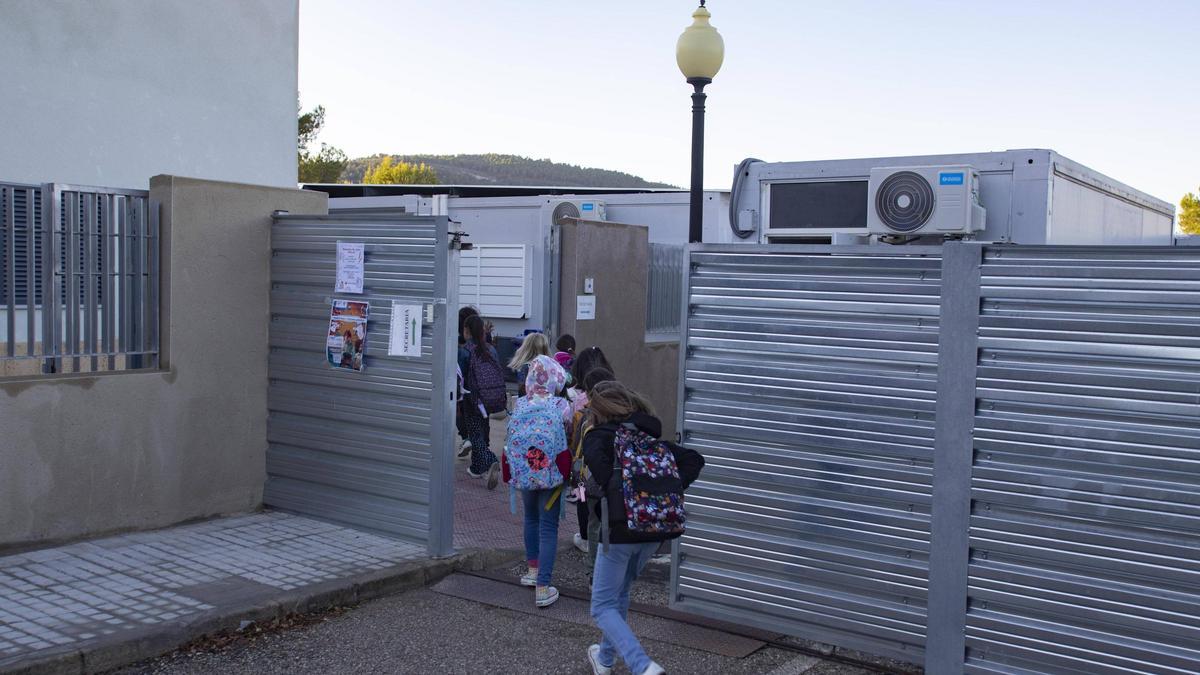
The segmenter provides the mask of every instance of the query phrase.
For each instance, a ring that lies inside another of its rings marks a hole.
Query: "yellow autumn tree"
[[[368,184],[435,184],[439,182],[435,170],[425,163],[413,164],[401,161],[393,161],[392,157],[386,156],[378,163],[367,169],[363,177],[363,183]]]
[[[1196,193],[1188,193],[1181,199],[1178,220],[1179,227],[1185,234],[1192,235],[1200,235],[1200,196]]]

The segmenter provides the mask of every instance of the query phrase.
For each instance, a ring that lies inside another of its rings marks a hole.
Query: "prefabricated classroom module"
[[[646,226],[650,243],[682,247],[688,241],[689,193],[680,190],[577,188],[567,187],[312,185],[304,187],[328,192],[330,213],[402,213],[447,215],[458,230],[464,231],[472,248],[460,254],[460,304],[477,306],[482,314],[494,322],[499,336],[516,337],[531,329],[555,333],[557,313],[557,239],[556,222],[565,217]],[[710,229],[727,228],[728,193],[724,191],[705,191],[704,219]]]
[[[935,244],[949,237],[1010,244],[1171,245],[1173,241],[1174,206],[1044,148],[981,153],[791,162],[744,161],[734,176],[732,226],[705,231],[705,243],[849,243],[854,242]]]

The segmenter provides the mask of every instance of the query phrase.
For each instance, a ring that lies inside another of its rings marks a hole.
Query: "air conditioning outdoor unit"
[[[606,213],[605,202],[597,200],[581,200],[576,199],[561,201],[555,204],[551,213],[552,224],[559,225],[565,224],[570,219],[578,219],[602,221],[606,220]]]
[[[970,234],[984,229],[986,212],[979,199],[979,173],[969,166],[931,166],[871,168],[868,189],[868,230],[871,234],[888,235]]]

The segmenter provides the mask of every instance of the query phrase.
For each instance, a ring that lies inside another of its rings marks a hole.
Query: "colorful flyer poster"
[[[359,294],[363,293],[365,256],[365,245],[361,243],[351,243],[338,241],[337,246],[337,256],[335,292]]]
[[[327,339],[327,357],[332,368],[345,369],[361,372],[364,366],[364,357],[369,306],[367,302],[334,299],[332,303],[330,324]]]
[[[391,332],[389,338],[388,356],[420,357],[422,345],[422,305],[411,305],[393,302],[391,313]]]

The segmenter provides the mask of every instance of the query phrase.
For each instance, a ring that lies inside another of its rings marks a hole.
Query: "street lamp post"
[[[704,87],[712,81],[722,65],[724,53],[723,40],[718,32],[709,22],[711,15],[705,6],[705,0],[700,0],[700,5],[693,14],[694,23],[685,29],[677,43],[677,63],[687,82],[695,88],[692,97],[692,154],[689,235],[689,243],[702,242],[703,154],[705,101]]]

